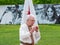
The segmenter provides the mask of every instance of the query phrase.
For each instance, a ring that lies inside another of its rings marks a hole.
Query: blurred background
[[[39,30],[41,34],[41,41],[40,39],[36,45],[60,45],[60,0],[32,0],[34,4],[35,12],[36,10],[37,21],[39,25],[37,26],[39,26]],[[21,22],[22,15],[21,15],[23,10],[24,0],[0,0],[0,45],[20,45],[19,34],[19,30]]]
[[[60,24],[60,4],[35,4],[34,6],[37,18],[38,25],[39,24]],[[0,24],[21,24],[22,15],[23,7],[25,5],[1,5],[0,8]]]

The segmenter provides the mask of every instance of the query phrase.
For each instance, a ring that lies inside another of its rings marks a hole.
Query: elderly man
[[[35,20],[34,16],[29,15],[27,18],[26,23],[21,25],[20,30],[20,45],[35,45],[38,41],[40,38],[40,33],[38,29],[38,26],[34,25],[35,21]]]

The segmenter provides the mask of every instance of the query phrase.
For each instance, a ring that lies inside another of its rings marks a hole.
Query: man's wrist
[[[32,31],[29,32],[32,33]]]
[[[30,33],[33,33],[34,31],[35,30],[31,30]]]

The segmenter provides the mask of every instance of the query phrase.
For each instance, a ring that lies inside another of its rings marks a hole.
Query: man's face
[[[28,25],[31,26],[34,24],[35,20],[35,19],[31,17],[28,21]]]

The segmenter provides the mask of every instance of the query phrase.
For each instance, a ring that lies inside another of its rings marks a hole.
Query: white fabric
[[[23,45],[21,42],[20,45]]]
[[[25,0],[24,7],[22,14],[22,20],[21,24],[24,24],[26,21],[27,14],[30,7],[30,14],[34,15],[35,19],[35,25],[38,25],[37,22],[35,10],[33,5],[32,0]]]
[[[20,41],[24,42],[25,43],[32,43],[32,41],[30,35],[31,35],[29,31],[28,26],[26,24],[22,24],[20,28],[20,32],[19,30],[20,36]],[[40,37],[40,32],[38,31],[39,32],[34,31],[33,33],[34,43],[36,44],[39,40],[41,36]]]

